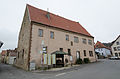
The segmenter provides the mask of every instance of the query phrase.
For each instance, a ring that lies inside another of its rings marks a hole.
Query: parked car
[[[115,56],[113,56],[108,58],[111,60],[119,60],[120,58]]]

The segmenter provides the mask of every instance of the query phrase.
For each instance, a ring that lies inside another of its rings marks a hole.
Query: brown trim
[[[60,28],[48,25],[41,23],[33,21],[30,22],[35,23],[48,26],[49,27],[51,27],[59,29],[70,32],[80,34],[85,36],[94,38],[95,37],[87,35],[80,33],[75,32],[68,30],[67,30]]]

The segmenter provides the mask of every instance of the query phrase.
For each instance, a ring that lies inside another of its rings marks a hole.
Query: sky
[[[13,49],[17,47],[19,33],[23,18],[26,6],[26,4],[29,4],[38,8],[45,10],[47,10],[48,7],[50,12],[55,14],[66,18],[80,23],[94,38],[95,42],[97,41],[106,42],[104,43],[110,42],[116,39],[119,34],[120,36],[120,0],[0,0],[0,41],[3,41],[4,43],[4,44],[0,50],[11,49]]]

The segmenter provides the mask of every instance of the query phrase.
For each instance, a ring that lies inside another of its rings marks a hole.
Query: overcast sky
[[[98,40],[102,42],[110,42],[116,39],[116,38],[120,33],[120,0],[0,0],[0,40],[4,42],[2,49],[0,49],[0,51],[3,49],[13,49],[17,47],[17,42],[20,29],[24,13],[26,5],[27,4],[29,4],[38,8],[45,10],[47,10],[48,7],[49,9],[49,11],[55,14],[66,18],[71,20],[79,22],[83,27],[87,29],[87,30],[91,35],[95,37],[95,42]]]

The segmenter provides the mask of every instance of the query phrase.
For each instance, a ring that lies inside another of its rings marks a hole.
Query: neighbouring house
[[[120,59],[120,35],[112,42],[112,46],[111,47],[113,56],[119,57]]]
[[[1,55],[1,63],[6,63],[6,57],[5,59],[6,50],[2,50]]]
[[[31,64],[37,68],[47,65],[57,64],[59,62],[66,64],[64,63],[71,63],[75,64],[76,60],[77,59],[82,58],[80,59],[89,58],[91,62],[92,62],[96,61],[94,49],[94,37],[90,35],[84,27],[77,22],[73,21],[70,20],[54,14],[47,11],[42,10],[34,7],[30,5],[27,5],[26,8],[23,20],[19,34],[18,44],[17,51],[16,66],[17,66],[26,70],[29,70],[31,66]],[[57,60],[53,64],[54,60],[50,58],[54,58]],[[47,57],[49,58],[46,58]],[[47,60],[48,59],[50,60]],[[48,62],[45,62],[46,61]]]
[[[16,60],[16,56],[17,54],[16,49],[14,50],[9,50],[11,49],[7,50],[3,50],[1,54],[1,62],[7,64],[14,64],[15,58]]]
[[[95,45],[95,51],[97,54],[99,59],[100,58],[105,58],[111,56],[111,49],[108,47],[107,47],[100,42],[98,40],[97,43]]]
[[[11,49],[7,50],[7,52],[5,56],[6,56],[6,63],[9,64],[14,64],[14,63],[16,59],[17,54],[17,50],[16,49],[14,50],[9,50]]]

